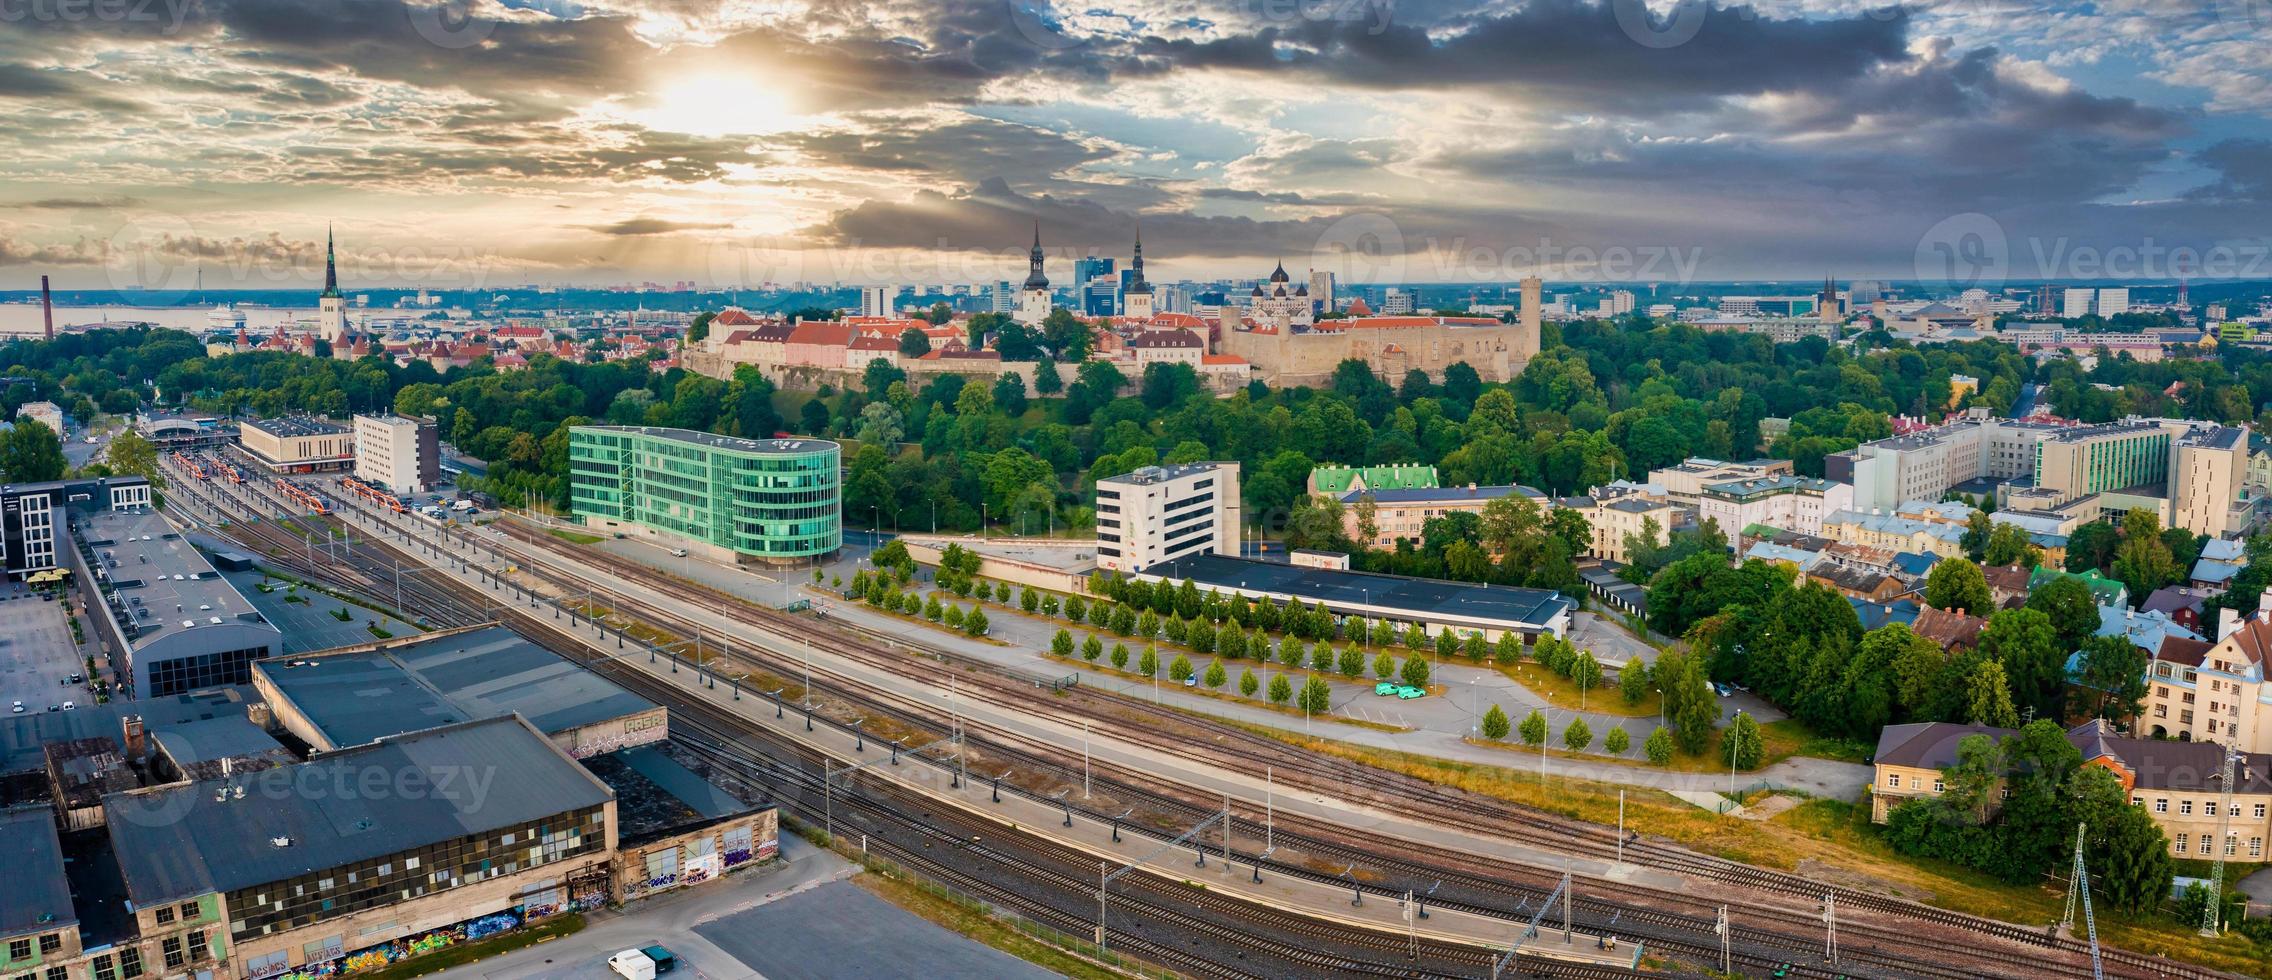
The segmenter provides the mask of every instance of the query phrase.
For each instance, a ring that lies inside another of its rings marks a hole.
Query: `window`
[[[2190,834],[2181,833],[2176,836],[2174,843],[2174,849],[2175,853],[2182,854],[2186,852],[2190,839]]]
[[[189,955],[192,961],[204,961],[210,954],[210,948],[205,940],[205,933],[201,930],[195,930],[188,933]]]
[[[1945,783],[1944,778],[1936,777],[1933,784],[1933,792],[1937,794],[1943,792]]]
[[[119,954],[119,966],[121,980],[133,980],[143,974],[143,967],[138,947],[128,946],[121,948]]]
[[[2256,803],[2253,807],[2253,818],[2262,819],[2266,817],[2267,804],[2263,803]]]
[[[153,911],[154,921],[160,925],[171,924],[176,917],[173,907],[158,907]]]
[[[1901,776],[1897,773],[1892,773],[1888,775],[1888,786],[1892,788],[1898,788],[1901,784]]]
[[[2168,800],[2165,798],[2156,798],[2154,805],[2154,811],[2158,813],[2168,813]]]
[[[39,946],[42,954],[54,953],[62,947],[62,938],[60,933],[50,933],[39,936]]]
[[[164,938],[161,945],[163,961],[168,969],[179,968],[185,961],[182,940],[177,936],[169,936]],[[2181,851],[2183,846],[2183,835],[2180,836],[2180,846]]]
[[[93,980],[118,980],[115,962],[111,956],[106,955],[93,958],[91,965]]]
[[[2179,811],[2180,815],[2191,815],[2194,811],[2194,804],[2192,800],[2181,800],[2179,804]]]
[[[2205,833],[2199,838],[2198,845],[2198,853],[2206,855],[2212,852],[2212,839],[2210,834]]]
[[[27,960],[31,958],[33,949],[32,940],[28,938],[11,940],[8,947],[10,960]]]
[[[2237,836],[2232,836],[2228,835],[2224,842],[2224,856],[2228,857],[2235,856],[2237,852],[2238,840]]]
[[[2263,850],[2263,838],[2260,836],[2252,836],[2250,839],[2248,852],[2250,857],[2261,857]]]
[[[185,922],[197,919],[201,916],[201,911],[197,902],[186,902],[179,905],[178,917]]]
[[[61,966],[52,966],[47,969],[45,973],[45,980],[69,980],[69,972],[67,967]]]

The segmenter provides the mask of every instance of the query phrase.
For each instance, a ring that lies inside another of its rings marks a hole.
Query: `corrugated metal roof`
[[[131,900],[145,906],[249,887],[392,855],[441,841],[544,820],[557,814],[601,805],[613,798],[611,791],[516,715],[413,733],[247,776],[109,796],[105,801],[107,821]],[[215,799],[223,787],[243,787],[243,798]]]
[[[8,869],[8,886],[0,895],[0,937],[59,929],[77,922],[72,902],[52,809],[43,804],[0,811],[0,866]]]

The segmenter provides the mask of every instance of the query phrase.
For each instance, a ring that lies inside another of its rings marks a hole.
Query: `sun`
[[[792,105],[781,78],[763,78],[731,70],[703,70],[675,76],[656,87],[647,105],[633,113],[635,119],[650,129],[708,137],[773,134],[794,128],[806,122]]]

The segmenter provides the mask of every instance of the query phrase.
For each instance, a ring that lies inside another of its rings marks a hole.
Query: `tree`
[[[1384,652],[1377,655],[1373,662],[1373,670],[1376,677],[1384,682],[1396,676],[1396,660],[1389,654]]]
[[[1325,714],[1330,708],[1332,692],[1330,684],[1321,677],[1313,674],[1307,679],[1300,693],[1298,704],[1307,713],[1312,715]]]
[[[1414,656],[1406,658],[1400,670],[1400,678],[1407,685],[1417,688],[1426,688],[1430,675],[1429,663],[1422,657]]]
[[[1243,670],[1238,683],[1240,693],[1247,697],[1253,697],[1261,684],[1250,667]]]
[[[1366,665],[1363,653],[1355,644],[1341,648],[1338,658],[1338,668],[1340,673],[1347,677],[1354,678],[1360,677],[1364,674]]]
[[[1590,651],[1581,651],[1570,663],[1569,677],[1577,688],[1582,692],[1599,685],[1602,678],[1602,669]]]
[[[972,636],[983,636],[987,633],[989,626],[989,620],[983,609],[974,606],[964,618],[963,626],[966,633]]]
[[[1748,713],[1738,712],[1722,734],[1722,746],[1721,761],[1739,770],[1749,771],[1757,769],[1763,761],[1765,752],[1760,729],[1757,723]]]
[[[1024,379],[1017,372],[1005,372],[998,376],[992,388],[993,400],[997,410],[1006,417],[1015,418],[1024,414],[1028,401]]]
[[[2111,567],[2112,576],[2126,584],[2133,595],[2146,595],[2181,579],[2181,572],[2166,542],[2162,539],[2159,520],[2152,512],[2142,509],[2133,509],[2121,521],[2122,540]]]
[[[1116,669],[1125,669],[1130,659],[1130,653],[1125,643],[1115,643],[1112,648],[1110,659],[1112,666]]]
[[[157,485],[164,485],[159,471],[156,446],[139,433],[130,428],[113,437],[105,449],[104,460],[114,474],[139,475]]]
[[[944,607],[943,623],[949,628],[959,630],[963,627],[964,615],[961,607],[951,604]]]
[[[2079,650],[2096,632],[2101,624],[2099,605],[2088,587],[2080,578],[2062,575],[2033,590],[2026,600],[2025,607],[2044,614],[2058,638],[2058,648],[2067,651]]]
[[[1582,752],[1591,744],[1593,736],[1589,726],[1581,716],[1572,720],[1565,730],[1563,738],[1566,747],[1575,752]]]
[[[1519,662],[1523,654],[1522,644],[1513,631],[1503,631],[1495,646],[1495,661],[1501,666],[1511,666]]]
[[[1672,737],[1667,728],[1660,726],[1655,728],[1644,741],[1644,752],[1646,757],[1652,764],[1660,766],[1668,765],[1672,760],[1675,746]]]
[[[2024,529],[2012,524],[1998,524],[1990,536],[1982,557],[1987,564],[1996,566],[2017,565],[2034,566],[2041,563],[2041,549],[2032,543]]]
[[[1069,658],[1074,651],[1075,645],[1070,633],[1064,629],[1058,629],[1053,637],[1051,647],[1053,654],[1061,658]]]
[[[2091,700],[2091,714],[2113,721],[2124,721],[2138,716],[2147,690],[2145,679],[2148,658],[2127,636],[2118,634],[2113,636],[2091,637],[2081,647],[2080,675],[2077,685]]]
[[[1057,370],[1056,363],[1045,357],[1034,363],[1034,389],[1044,397],[1057,395],[1064,390],[1064,383]]]
[[[1147,644],[1137,662],[1137,671],[1141,676],[1150,677],[1155,676],[1159,667],[1157,651],[1153,645]]]
[[[1637,658],[1628,661],[1619,671],[1618,686],[1622,700],[1627,706],[1637,705],[1643,701],[1650,692],[1647,664]]]
[[[1284,704],[1290,700],[1293,694],[1292,685],[1286,674],[1280,673],[1273,676],[1268,688],[1268,697],[1275,704]]]
[[[1933,566],[1926,579],[1924,604],[1939,609],[1965,612],[1982,617],[1995,609],[1993,597],[1980,566],[1966,559],[1953,557],[1943,559]]]
[[[0,440],[0,476],[13,483],[45,482],[61,479],[67,465],[57,433],[47,425],[20,419]]]
[[[1193,677],[1194,669],[1192,663],[1185,655],[1178,653],[1169,664],[1169,678],[1179,684]]]
[[[1036,590],[1028,587],[1020,589],[1019,603],[1022,610],[1029,614],[1035,613],[1039,605],[1039,596]]]
[[[1981,664],[1967,683],[1966,720],[1969,724],[2008,728],[2018,726],[2018,714],[2014,707],[2003,664],[1992,659]]]
[[[2067,571],[2078,573],[2091,570],[2105,572],[2121,542],[2121,534],[2113,524],[2103,519],[2078,526],[2070,533],[2065,566]]]
[[[1520,724],[1518,731],[1521,741],[1528,746],[1539,746],[1544,744],[1549,731],[1546,719],[1539,710],[1533,709]]]
[[[1227,673],[1220,660],[1211,661],[1203,676],[1203,684],[1212,689],[1221,689],[1227,681]]]
[[[2135,917],[2154,910],[2168,893],[2174,869],[2166,836],[2149,814],[2139,807],[2119,807],[2110,814],[2111,819],[2086,831],[2099,837],[2099,846],[2091,852],[2099,856],[2092,869],[2101,877],[2095,897],[2108,906]]]
[[[2022,608],[1998,611],[1981,633],[1977,650],[1997,665],[1999,676],[2010,685],[2006,704],[2032,710],[2033,717],[2062,718],[2065,682],[2065,664],[2070,651],[2062,649],[2057,633],[2043,612]]]
[[[1630,745],[1630,736],[1623,727],[1613,727],[1606,735],[1604,741],[1604,748],[1606,752],[1615,755],[1621,755],[1627,751]]]
[[[1100,640],[1093,634],[1089,634],[1083,642],[1081,651],[1084,659],[1091,662],[1096,661],[1104,652],[1104,648]],[[1116,668],[1121,664],[1115,664]]]
[[[1510,721],[1500,706],[1495,702],[1486,713],[1481,724],[1481,732],[1487,739],[1502,740],[1508,735],[1511,729]]]
[[[921,328],[909,327],[898,338],[898,350],[901,355],[910,358],[921,358],[932,350],[928,335]]]
[[[943,619],[944,609],[936,595],[932,595],[925,603],[923,607],[923,614],[926,619],[932,622],[939,622]],[[1067,635],[1061,630],[1059,635]]]
[[[1960,546],[1967,556],[1975,561],[1980,560],[1985,553],[1988,541],[1994,529],[1988,512],[1984,510],[1974,510],[1967,520],[1967,527],[1960,539]]]

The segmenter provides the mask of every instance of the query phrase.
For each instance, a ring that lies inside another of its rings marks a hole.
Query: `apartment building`
[[[430,418],[413,418],[390,415],[354,415],[355,456],[354,473],[357,478],[381,486],[397,494],[420,493],[441,483],[438,423]]]
[[[2197,645],[2165,646],[2147,666],[2148,691],[2138,729],[2153,736],[2232,745],[2249,753],[2272,753],[2272,686],[2266,685],[2266,663],[2272,656],[2272,615],[2261,609],[2236,622],[2229,615],[2219,628],[2221,636],[2204,650]]]
[[[1724,483],[1754,480],[1768,480],[1795,475],[1795,465],[1789,460],[1763,459],[1735,462],[1717,460],[1701,457],[1692,457],[1678,464],[1653,470],[1648,475],[1647,484],[1661,487],[1668,499],[1692,507],[1698,507],[1705,487]],[[1732,533],[1743,525],[1730,526],[1723,522],[1723,527]]]
[[[1667,543],[1672,532],[1686,523],[1689,513],[1687,509],[1668,499],[1643,492],[1635,492],[1611,497],[1583,497],[1567,498],[1557,503],[1561,507],[1578,511],[1587,519],[1591,532],[1588,554],[1619,563],[1628,562],[1632,556],[1627,539],[1639,539],[1653,520],[1655,527],[1655,542],[1660,545]],[[1734,530],[1723,525],[1723,529],[1732,535]]]
[[[2223,747],[2208,743],[2122,737],[2101,719],[2071,729],[2066,735],[2088,765],[2112,771],[2129,793],[2131,804],[2144,808],[2163,829],[2174,858],[2211,859],[2220,851],[2227,860],[2262,863],[2267,859],[2267,843],[2272,840],[2272,756],[2249,752],[2238,757],[2230,808],[2223,807]],[[1941,770],[1954,766],[1960,741],[1973,734],[2001,740],[2016,734],[2015,730],[1943,723],[1894,725],[1883,729],[1873,758],[1872,821],[1884,824],[1894,808],[1906,802],[1938,796],[1948,790]]]
[[[1492,501],[1511,496],[1527,497],[1543,509],[1549,503],[1543,492],[1524,486],[1480,486],[1471,484],[1459,487],[1419,487],[1403,489],[1353,490],[1340,494],[1345,532],[1353,540],[1374,548],[1393,548],[1399,539],[1420,541],[1427,521],[1454,513],[1479,513]],[[1375,530],[1368,536],[1363,525],[1368,508]]]
[[[1820,478],[1781,475],[1709,484],[1701,488],[1696,501],[1699,522],[1715,519],[1722,530],[1733,537],[1749,526],[1760,525],[1813,535],[1822,533],[1824,516],[1852,507],[1853,486]]]
[[[1096,481],[1096,503],[1099,569],[1126,573],[1179,559],[1211,554],[1238,557],[1241,520],[1239,465],[1233,461],[1146,467],[1121,476]]]

